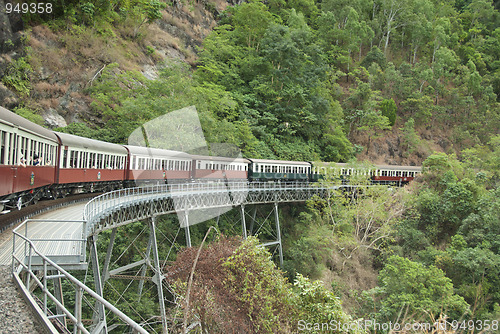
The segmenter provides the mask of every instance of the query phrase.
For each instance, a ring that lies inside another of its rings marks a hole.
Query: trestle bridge
[[[147,333],[151,330],[146,321],[137,323],[103,298],[103,285],[110,277],[128,277],[139,281],[139,297],[146,281],[152,281],[156,287],[160,312],[157,321],[161,326],[163,333],[167,333],[169,325],[166,316],[164,275],[158,254],[157,217],[168,214],[177,214],[180,227],[185,233],[187,247],[191,246],[190,226],[209,219],[218,217],[223,213],[235,208],[240,212],[241,230],[244,238],[258,233],[265,223],[267,229],[271,229],[272,240],[263,240],[263,246],[273,247],[278,256],[280,264],[284,263],[278,207],[280,203],[304,202],[316,196],[323,198],[330,196],[332,191],[353,187],[345,185],[327,187],[312,183],[246,182],[215,183],[193,183],[162,185],[124,189],[110,192],[93,198],[84,205],[80,204],[66,210],[66,216],[60,217],[61,210],[50,212],[34,219],[26,220],[13,231],[11,262],[14,280],[39,316],[47,332],[60,333],[108,333],[117,328],[122,332]],[[114,244],[119,227],[137,221],[147,221],[148,245],[142,259],[118,268],[110,268]],[[99,265],[98,250],[98,234],[111,230],[103,266]],[[85,284],[67,271],[86,270],[92,269],[94,290]],[[257,221],[255,214],[259,205],[271,206],[269,216],[274,215],[274,221]],[[65,304],[62,289],[69,286],[74,287],[74,301],[70,307]],[[93,314],[92,321],[84,319],[82,308],[85,302],[90,305]],[[136,276],[121,275],[131,270],[136,270]],[[64,279],[71,284],[63,284]],[[147,272],[154,273],[148,277]]]

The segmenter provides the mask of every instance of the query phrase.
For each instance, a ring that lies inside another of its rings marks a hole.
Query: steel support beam
[[[76,285],[75,294],[75,317],[77,321],[77,322],[74,327],[74,334],[81,334],[81,330],[79,326],[80,325],[82,324],[82,310],[83,292],[81,288],[77,286]]]
[[[152,236],[150,232],[147,249],[144,259],[144,264],[142,265],[140,277],[145,277],[147,266],[149,264],[150,260],[150,255],[153,243]],[[145,280],[141,279],[139,282],[138,291],[139,296],[138,301],[140,301],[142,296],[143,289]]]
[[[112,231],[109,242],[105,260],[104,267],[103,267],[101,279],[104,284],[108,279],[109,277],[109,268],[110,260],[112,253],[114,242],[116,235],[117,229],[116,227],[112,229]]]
[[[246,239],[247,239],[247,232],[245,216],[245,205],[243,204],[241,205],[240,206],[241,218],[242,228],[243,238]]]
[[[153,281],[157,286],[158,295],[160,310],[162,322],[162,333],[167,334],[168,332],[165,305],[162,282],[164,278],[160,264],[157,243],[155,227],[156,221],[156,216],[154,216],[149,219],[150,227],[150,239],[152,242],[153,259],[154,261],[155,275]]]
[[[93,272],[95,283],[95,292],[101,297],[103,297],[103,289],[99,267],[98,257],[97,250],[97,235],[93,235],[88,239],[89,244],[89,248],[91,257]],[[103,333],[107,333],[106,315],[105,312],[104,305],[98,301],[96,303],[96,310],[94,313],[94,319],[95,327],[92,333],[94,334]]]
[[[183,222],[185,226],[184,226],[186,238],[186,243],[187,247],[191,247],[191,239],[190,235],[189,222],[188,211],[183,211],[183,215],[182,213],[183,218]]]
[[[64,305],[63,291],[62,292],[61,276],[60,276],[58,271],[54,271],[56,277],[53,278],[54,288],[54,295],[59,302],[63,305]],[[56,305],[56,314],[64,314],[63,310],[58,306],[60,305]],[[66,327],[66,316],[62,317],[60,320],[64,327]]]
[[[279,256],[280,266],[283,267],[283,254],[281,236],[280,225],[279,218],[278,203],[276,202],[274,203],[275,219],[276,229],[278,246],[279,252]]]

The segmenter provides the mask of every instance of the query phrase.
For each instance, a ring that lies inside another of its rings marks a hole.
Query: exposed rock
[[[52,108],[48,108],[42,115],[45,120],[46,125],[47,125],[52,128],[59,127],[63,127],[67,126],[67,122],[66,121],[62,116],[58,114],[56,110]]]
[[[156,67],[151,65],[145,65],[143,66],[143,70],[142,72],[145,77],[150,80],[154,80],[158,78],[158,72]]]
[[[446,139],[444,138],[440,138],[437,142],[438,145],[442,147],[445,152],[450,146],[450,142]]]
[[[12,109],[18,106],[19,105],[19,101],[17,96],[10,90],[4,85],[0,82],[0,105],[1,105],[8,109]]]
[[[5,0],[0,0],[0,52],[6,52],[11,50],[16,47],[20,40],[21,34],[17,33],[19,31],[23,29],[23,23],[21,17],[18,13],[12,13],[8,14],[4,11],[5,5]]]

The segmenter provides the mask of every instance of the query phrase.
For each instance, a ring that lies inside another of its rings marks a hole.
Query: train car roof
[[[136,155],[151,156],[167,158],[178,158],[191,159],[191,156],[188,154],[183,152],[163,149],[143,147],[144,146],[138,146],[124,145],[130,152],[132,154]]]
[[[408,166],[390,165],[376,165],[377,168],[381,170],[404,170],[421,171],[423,167],[419,166]]]
[[[0,106],[0,122],[6,124],[10,126],[15,126],[26,131],[38,136],[51,140],[55,142],[58,142],[56,135],[51,131],[22,117]]]
[[[62,145],[65,146],[77,148],[84,148],[108,153],[127,154],[126,149],[122,145],[100,141],[98,140],[87,138],[65,133],[55,132],[55,133],[61,140]]]
[[[390,165],[372,165],[374,168],[382,170],[400,170],[421,171],[422,167],[420,166],[410,166]],[[331,164],[332,164],[332,167],[339,167],[343,168],[347,167],[352,168],[356,168],[356,166],[351,165],[347,163],[339,163],[319,162],[314,162],[314,165],[318,166],[327,166]],[[363,168],[363,165],[359,167]]]
[[[195,155],[190,156],[195,160],[215,161],[233,162],[244,163],[248,163],[251,161],[245,158],[233,158],[225,157],[213,156]]]
[[[299,161],[292,161],[278,160],[258,159],[251,159],[252,162],[257,163],[277,164],[293,165],[310,166],[310,164],[309,162]]]

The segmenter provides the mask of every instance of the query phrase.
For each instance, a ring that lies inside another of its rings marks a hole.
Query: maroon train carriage
[[[417,175],[421,174],[422,170],[422,166],[397,166],[377,165],[376,168],[377,168],[372,178],[375,182],[380,182],[405,184],[413,180]]]
[[[54,133],[19,116],[0,106],[0,213],[6,208],[21,207],[37,201],[41,198],[50,195],[49,191],[52,184],[56,182],[56,164],[58,156],[58,140]]]
[[[242,158],[232,158],[211,156],[191,155],[193,167],[192,176],[193,179],[210,180],[218,179],[223,180],[238,181],[247,180],[248,172],[249,160]]]
[[[123,146],[68,134],[55,132],[60,141],[61,149],[59,164],[59,176],[57,182],[57,194],[61,196],[71,193],[75,193],[101,191],[108,191],[121,188],[126,176],[127,157],[128,157],[127,151]]]
[[[349,178],[349,176],[362,174],[370,176],[373,182],[391,184],[405,184],[414,179],[417,175],[421,173],[421,166],[401,166],[379,165],[361,167],[357,166],[355,167],[349,164],[343,163],[337,163],[315,162],[313,169],[313,180],[317,180],[319,175],[327,173],[333,173],[333,175],[342,178]]]
[[[128,169],[127,182],[127,186],[131,186],[147,184],[164,184],[167,179],[169,183],[175,183],[189,180],[191,176],[192,160],[189,154],[177,151],[126,145],[125,147],[129,153],[129,159],[130,163]]]

